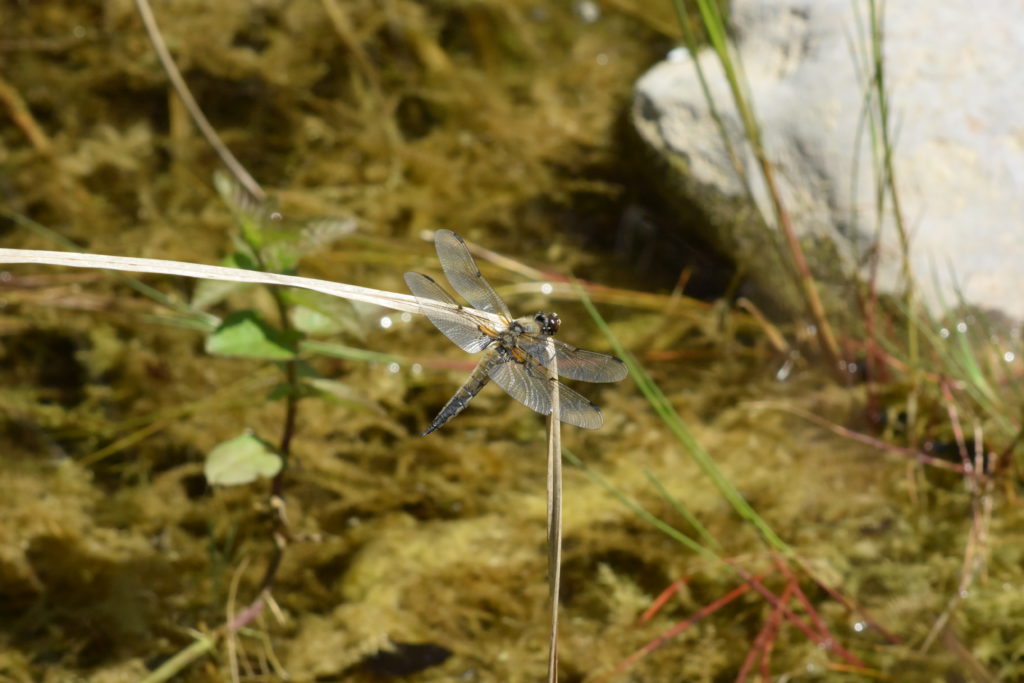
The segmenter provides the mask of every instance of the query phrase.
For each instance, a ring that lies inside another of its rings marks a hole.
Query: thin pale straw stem
[[[285,286],[311,290],[342,298],[369,303],[395,310],[419,314],[426,310],[451,313],[460,309],[460,307],[428,300],[418,300],[410,295],[310,278],[167,260],[38,250],[25,250],[0,248],[0,264],[38,264],[172,275],[194,278]],[[461,307],[496,323],[500,322],[498,316],[490,313]]]
[[[259,184],[238,160],[221,139],[196,102],[168,50],[158,26],[155,17],[147,0],[136,0],[136,4],[150,39],[161,63],[169,79],[193,120],[203,135],[228,169],[253,197],[260,201],[265,200],[266,194]]]
[[[234,573],[229,588],[229,593],[226,608],[226,624],[233,624],[235,617],[235,607],[239,582],[248,564],[248,557],[243,557],[242,561]],[[229,628],[225,635],[230,676],[233,683],[238,683],[239,679],[236,632],[234,628]]]
[[[549,683],[557,683],[558,659],[558,613],[560,598],[560,577],[562,542],[562,473],[560,427],[560,402],[557,361],[553,338],[547,340],[547,352],[550,359],[549,376],[551,383],[551,411],[548,424],[547,515],[548,567],[550,605],[551,609],[548,678]]]

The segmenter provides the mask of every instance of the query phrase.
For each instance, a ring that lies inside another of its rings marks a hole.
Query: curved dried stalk
[[[176,65],[164,41],[151,8],[147,0],[136,0],[136,4],[150,39],[161,63],[172,85],[198,128],[224,164],[240,183],[255,199],[262,201],[266,199],[266,194],[260,185],[238,160],[221,139],[195,100]]]
[[[27,250],[0,248],[0,264],[38,264],[181,276],[193,278],[285,286],[311,290],[346,299],[368,303],[395,310],[422,315],[425,311],[452,312],[460,308],[437,301],[421,301],[410,295],[311,278],[168,260],[37,250]],[[502,321],[496,314],[473,309],[474,314],[498,324]]]

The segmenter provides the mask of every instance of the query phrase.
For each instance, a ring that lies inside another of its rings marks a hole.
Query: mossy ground
[[[612,253],[632,193],[616,130],[634,76],[669,46],[670,8],[610,1],[592,24],[566,3],[341,0],[210,3],[183,0],[154,7],[167,41],[212,124],[289,217],[352,216],[359,222],[357,235],[304,260],[302,273],[400,292],[405,269],[437,271],[422,231],[446,226],[496,251],[640,290],[665,289],[658,273]],[[225,619],[236,572],[239,606],[249,603],[272,549],[265,486],[210,490],[202,477],[203,454],[248,427],[272,440],[282,427],[282,403],[268,400],[277,368],[203,355],[200,334],[168,325],[159,308],[103,274],[24,267],[4,281],[0,334],[0,680],[134,681]],[[457,359],[455,371],[393,372],[383,365],[317,360],[318,369],[351,387],[356,405],[303,400],[285,497],[293,531],[322,539],[290,544],[273,592],[286,618],[280,623],[268,612],[240,642],[245,679],[270,680],[267,642],[293,680],[380,680],[360,662],[385,641],[439,645],[453,656],[408,680],[534,681],[543,678],[546,660],[543,421],[491,387],[440,433],[417,436],[471,366],[422,319],[383,330],[367,315],[357,344],[419,360]],[[616,331],[636,350],[723,471],[810,567],[905,643],[890,645],[809,581],[803,587],[843,645],[894,680],[958,680],[976,675],[975,662],[1003,678],[1019,677],[1022,617],[1021,510],[998,493],[985,570],[940,640],[926,655],[914,651],[956,588],[972,517],[969,497],[958,477],[939,477],[789,416],[779,406],[803,408],[848,425],[865,413],[862,389],[839,389],[807,370],[781,385],[771,378],[780,361],[755,334],[734,335],[715,309],[684,300],[668,314],[608,305]],[[96,252],[216,263],[230,248],[232,218],[209,182],[217,160],[192,127],[166,81],[130,1],[7,3],[0,11],[0,53],[6,108],[0,126],[0,188],[5,206]],[[566,473],[566,532],[561,652],[564,681],[595,677],[677,622],[739,584],[733,571],[695,557],[628,511],[578,470]],[[606,412],[607,425],[594,434],[566,429],[565,444],[610,481],[683,529],[685,524],[647,481],[645,469],[705,523],[735,561],[779,591],[782,584],[763,545],[714,490],[628,382],[589,390]],[[669,642],[619,678],[637,681],[731,680],[772,609],[752,592]],[[772,671],[806,680],[834,678],[826,653],[787,625],[773,648]],[[693,576],[678,598],[642,627],[636,617],[662,589],[684,574]],[[182,681],[226,680],[226,650],[186,668]],[[583,347],[603,346],[578,308],[567,307],[567,338]],[[2,224],[4,247],[63,248],[8,221]],[[146,277],[166,294],[186,299],[195,283]],[[270,306],[251,290],[228,304]],[[509,296],[515,310],[532,310],[540,301]],[[32,120],[9,116],[21,102]]]

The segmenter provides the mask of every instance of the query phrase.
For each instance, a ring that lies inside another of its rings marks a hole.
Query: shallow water
[[[794,551],[788,566],[803,565],[800,585],[828,633],[874,676],[926,681],[1016,677],[1021,591],[1018,506],[1000,505],[988,538],[988,563],[935,645],[924,655],[916,650],[956,592],[972,513],[962,482],[827,431],[791,414],[800,409],[864,430],[865,388],[840,388],[804,362],[784,384],[773,379],[782,363],[752,322],[698,301],[668,296],[691,251],[652,225],[677,229],[646,196],[622,122],[632,79],[671,45],[672,15],[637,2],[593,4],[324,2],[176,3],[154,7],[172,51],[213,126],[275,200],[285,227],[322,216],[357,220],[357,231],[303,257],[301,274],[400,292],[404,270],[439,271],[423,232],[448,226],[477,244],[524,263],[624,288],[593,295],[619,338],[639,355],[674,407],[729,480]],[[202,335],[121,281],[99,273],[19,266],[3,282],[0,322],[0,440],[0,675],[6,681],[136,681],[251,602],[274,550],[266,484],[212,490],[203,479],[203,454],[247,428],[275,442],[284,430],[284,403],[268,398],[283,376],[273,363],[205,355]],[[177,681],[227,681],[232,658],[246,680],[325,680],[510,681],[543,679],[547,656],[544,421],[491,386],[442,431],[418,437],[473,364],[426,322],[359,307],[342,311],[348,326],[331,340],[398,356],[398,364],[318,357],[309,361],[342,398],[301,400],[284,495],[292,535],[272,590],[281,615],[267,609],[230,651],[222,645],[181,672]],[[131,4],[50,2],[0,7],[0,56],[8,94],[0,131],[0,181],[5,209],[50,228],[40,233],[3,218],[3,246],[60,249],[68,239],[92,252],[216,263],[231,251],[237,224],[211,184],[217,161],[170,89]],[[577,387],[602,405],[608,423],[597,433],[566,428],[564,444],[605,479],[686,534],[696,535],[651,479],[705,525],[731,566],[699,557],[653,527],[578,469],[566,470],[561,680],[595,680],[656,637],[745,583],[735,568],[781,594],[787,580],[753,527],[741,520],[628,380],[618,385]],[[774,610],[751,590],[667,641],[615,681],[734,680]],[[783,618],[765,668],[775,677],[830,680],[852,665]],[[517,290],[524,277],[485,261],[482,267],[518,314],[555,306],[566,320],[564,338],[585,348],[609,348],[579,305]],[[236,291],[211,310],[219,316],[249,307],[274,320],[275,304],[265,290]],[[692,283],[707,293],[721,289],[729,273],[701,254]],[[195,283],[145,275],[142,280],[180,302],[194,295]],[[637,620],[657,595],[683,576],[687,583],[646,623]],[[390,659],[373,654],[396,642],[400,652]],[[857,610],[828,595],[822,584],[839,591]],[[646,250],[623,247],[652,234]]]

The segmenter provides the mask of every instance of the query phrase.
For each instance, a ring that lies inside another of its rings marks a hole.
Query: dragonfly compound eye
[[[542,333],[549,336],[556,334],[560,327],[561,321],[557,313],[551,312],[553,313],[540,313],[536,314],[535,319],[539,325]]]

